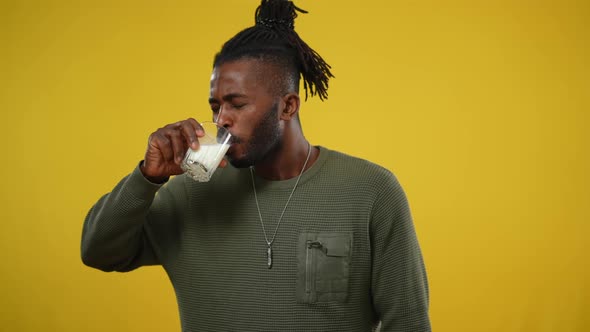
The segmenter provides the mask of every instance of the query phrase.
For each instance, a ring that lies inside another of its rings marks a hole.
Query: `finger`
[[[197,130],[202,130],[201,126],[197,122],[196,120],[192,119],[188,119],[182,122],[180,126],[181,126],[181,131],[189,145],[193,150],[198,150],[199,146],[197,135]]]
[[[222,159],[218,167],[223,168],[225,168],[228,164],[228,163],[226,159]]]
[[[198,121],[193,118],[190,118],[185,121],[187,121],[192,125],[195,130],[198,137],[202,137],[205,135],[205,131],[204,130]]]
[[[174,128],[169,128],[165,129],[165,133],[166,137],[170,140],[170,145],[172,149],[173,154],[174,162],[179,165],[181,163],[186,151],[185,147],[186,145],[185,138],[181,133],[179,127]]]
[[[171,144],[169,138],[163,134],[162,129],[161,129],[153,133],[149,141],[150,147],[158,151],[162,157],[164,161],[169,161],[173,159],[173,152],[171,148]]]

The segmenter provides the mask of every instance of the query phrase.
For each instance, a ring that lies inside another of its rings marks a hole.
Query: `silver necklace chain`
[[[264,236],[267,246],[267,265],[269,269],[272,267],[272,245],[274,241],[283,217],[293,195],[297,187],[303,173],[310,158],[311,152],[311,145],[312,144],[308,143],[308,150],[307,157],[299,175],[285,205],[279,218],[271,240],[268,239],[260,209],[257,194],[254,177],[253,169],[252,165],[250,168],[250,172],[254,194],[258,213]]]

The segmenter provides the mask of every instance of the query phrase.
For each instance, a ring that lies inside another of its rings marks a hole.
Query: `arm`
[[[171,223],[175,221],[175,214],[182,199],[182,194],[175,197],[173,193],[184,193],[184,188],[169,189],[184,184],[177,177],[164,186],[158,183],[167,181],[171,175],[183,174],[180,164],[188,146],[194,149],[199,149],[198,137],[203,137],[204,131],[195,119],[191,118],[164,126],[150,135],[144,162],[118,184],[111,193],[104,196],[92,207],[87,216],[83,227],[81,248],[82,260],[86,265],[106,271],[129,271],[143,265],[154,265],[159,263],[157,245],[153,237],[166,238],[166,243],[174,243]]]
[[[161,224],[172,223],[175,218],[175,201],[166,187],[160,189],[163,185],[151,183],[144,177],[137,166],[132,173],[119,182],[113,191],[102,197],[90,210],[85,219],[82,234],[81,253],[84,264],[105,271],[129,271],[144,265],[152,265],[159,264],[157,256],[146,230],[150,222]],[[159,196],[154,203],[157,191]]]
[[[429,305],[429,294],[427,278],[422,256],[405,193],[398,182],[392,174],[388,174],[388,179],[381,182],[379,195],[375,203],[371,222],[372,256],[372,292],[374,307],[381,320],[381,332],[387,332],[420,332],[431,331],[428,309]]]

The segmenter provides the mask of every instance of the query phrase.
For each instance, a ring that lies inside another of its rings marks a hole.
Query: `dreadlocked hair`
[[[297,16],[297,12],[302,13],[308,12],[295,6],[292,1],[280,0],[262,0],[255,13],[255,25],[241,31],[223,45],[221,51],[215,55],[214,67],[226,62],[247,58],[257,59],[274,63],[287,72],[297,91],[299,86],[299,78],[303,79],[306,101],[309,93],[312,97],[317,94],[321,100],[327,99],[328,81],[333,76],[330,70],[331,66],[324,61],[320,55],[306,44],[294,30],[294,21]]]

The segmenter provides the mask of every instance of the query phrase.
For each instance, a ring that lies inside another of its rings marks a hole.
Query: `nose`
[[[224,112],[223,107],[223,105],[221,105],[216,118],[215,121],[218,125],[227,128],[231,127],[232,123],[231,117],[229,113],[228,112]]]

